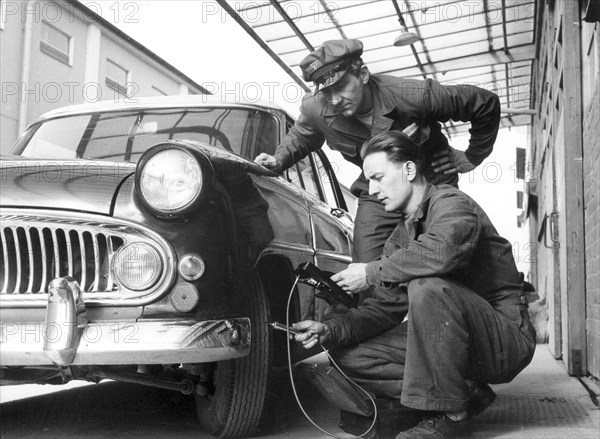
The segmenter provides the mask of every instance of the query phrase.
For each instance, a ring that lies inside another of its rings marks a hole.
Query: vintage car
[[[28,127],[1,164],[0,380],[2,385],[33,383],[61,384],[73,379],[96,382],[109,379],[150,385],[193,395],[201,425],[219,438],[252,435],[268,416],[271,378],[274,365],[286,365],[285,333],[274,333],[268,322],[286,322],[286,304],[295,279],[295,267],[307,260],[326,270],[339,271],[349,263],[353,223],[331,165],[323,151],[317,151],[280,176],[250,161],[261,152],[272,153],[293,122],[288,114],[273,105],[228,103],[203,95],[141,99],[133,103],[99,103],[74,106],[49,112]],[[297,284],[288,313],[289,321],[321,317],[329,305],[316,298],[310,285]]]

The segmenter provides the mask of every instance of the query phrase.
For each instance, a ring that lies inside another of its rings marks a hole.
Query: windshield
[[[272,115],[263,111],[232,108],[202,108],[190,109],[139,110],[76,115],[49,120],[36,126],[17,143],[10,153],[35,158],[66,159],[81,158],[122,162],[136,162],[144,152],[155,144],[169,140],[195,140],[232,152],[252,160],[260,152],[274,153],[278,140],[277,119]]]

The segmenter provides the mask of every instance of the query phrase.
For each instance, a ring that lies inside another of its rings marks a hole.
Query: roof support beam
[[[315,50],[315,49],[305,36],[300,30],[278,2],[277,0],[270,0],[273,6],[298,37],[305,45],[307,49],[311,52]]]
[[[423,50],[423,53],[428,63],[432,63],[432,60],[425,41],[422,37],[419,27],[411,9],[411,5],[408,4],[407,0],[403,0],[409,15],[414,25],[414,31],[418,38]],[[447,125],[453,126],[453,121],[449,120],[448,122],[442,124],[444,130],[449,138],[452,137],[450,133]],[[418,62],[420,63],[420,59],[416,50],[411,43],[411,48],[414,55]],[[394,4],[398,13],[399,17],[402,17],[399,10],[396,0],[394,0]],[[433,79],[438,81],[438,78],[436,74],[433,74]],[[425,78],[428,77],[424,74],[421,75]]]
[[[503,48],[506,55],[510,54],[509,53],[509,49],[507,39],[506,16],[506,5],[505,0],[501,0],[502,8],[502,19],[503,41]],[[509,80],[509,63],[505,63],[505,72],[506,94],[506,105],[509,106],[511,105],[510,93]]]
[[[262,39],[244,20],[227,2],[227,0],[216,0],[221,7],[245,30],[274,61],[297,83],[307,92],[311,90],[306,83],[300,78],[294,72]]]
[[[501,114],[505,114],[510,115],[512,114],[517,115],[533,115],[537,114],[536,110],[532,109],[520,108],[516,108],[502,107],[501,110]]]
[[[327,3],[326,0],[320,0],[320,2],[324,10],[327,14],[332,23],[333,23],[339,32],[343,39],[347,39],[347,36],[332,12]]]
[[[488,44],[488,50],[492,51],[493,49],[494,51],[492,42],[493,40],[491,31],[489,13],[488,0],[484,0],[483,3],[483,11],[486,25],[485,26],[487,36]]]
[[[442,73],[448,71],[453,71],[471,68],[489,66],[499,64],[529,60],[533,59],[535,55],[535,44],[526,44],[514,47],[507,55],[503,50],[499,50],[443,60],[432,63],[427,63],[422,66],[427,74]],[[415,74],[410,72],[414,67],[390,70],[379,73],[392,74],[400,76],[410,76]]]

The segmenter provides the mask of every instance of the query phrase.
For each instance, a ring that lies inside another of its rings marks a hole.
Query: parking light
[[[116,253],[112,261],[112,272],[114,277],[118,284],[129,290],[136,291],[142,291],[152,287],[158,280],[162,273],[162,262],[159,254],[154,248],[149,245],[144,243],[134,242],[121,247]]]

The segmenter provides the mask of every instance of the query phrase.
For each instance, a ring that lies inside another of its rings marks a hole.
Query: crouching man
[[[366,146],[363,170],[369,181],[369,193],[376,196],[388,212],[400,212],[404,219],[388,239],[381,259],[365,264],[355,263],[331,278],[348,292],[357,292],[374,285],[375,293],[353,312],[336,316],[324,322],[302,321],[293,326],[303,332],[294,338],[309,349],[319,342],[330,348],[340,367],[359,384],[379,397],[400,399],[402,405],[427,412],[422,422],[412,429],[399,433],[396,439],[451,438],[464,434],[472,417],[484,410],[496,397],[488,384],[509,382],[530,363],[535,349],[535,332],[530,322],[522,283],[513,258],[510,243],[500,236],[483,210],[474,200],[456,188],[446,185],[432,186],[422,174],[424,158],[418,146],[404,133],[393,131],[373,137]],[[401,226],[408,230],[408,242],[400,230]]]

